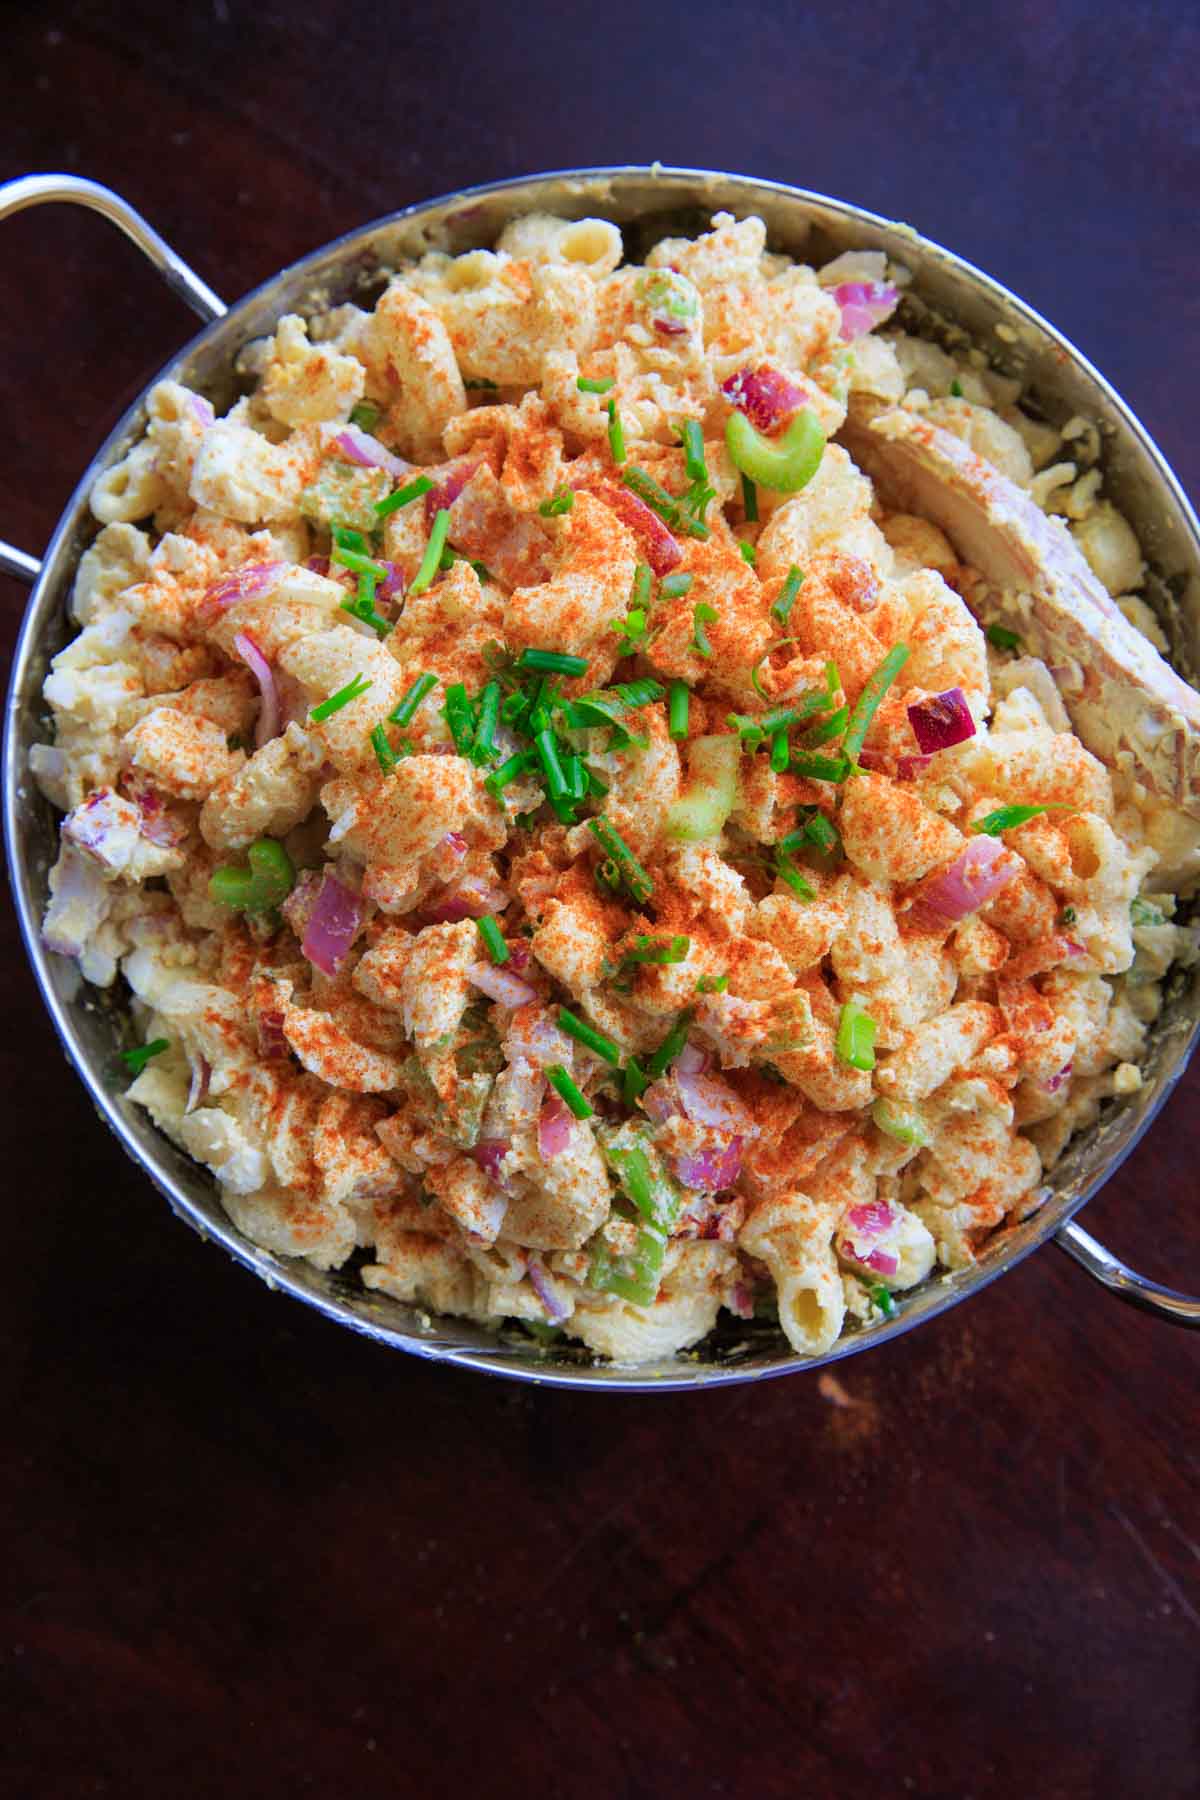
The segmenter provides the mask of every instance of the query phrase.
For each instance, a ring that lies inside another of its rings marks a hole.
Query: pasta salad
[[[247,391],[225,415],[175,381],[153,388],[146,434],[93,488],[99,533],[81,560],[70,606],[78,630],[44,684],[55,732],[30,765],[63,820],[44,938],[97,986],[126,985],[141,1042],[125,1052],[131,1099],[214,1176],[233,1223],[272,1254],[340,1269],[398,1300],[638,1362],[696,1345],[719,1319],[774,1315],[798,1353],[824,1352],[849,1323],[882,1318],[938,1265],[953,1270],[1042,1202],[1044,1172],[1105,1101],[1134,1092],[1164,973],[1195,950],[1174,898],[1200,871],[1195,826],[1077,738],[1053,673],[1005,620],[1018,615],[926,517],[890,510],[836,437],[855,405],[887,403],[955,436],[1067,529],[1126,619],[1161,648],[1136,535],[1102,493],[1098,436],[1083,419],[1056,430],[1021,408],[1018,383],[895,328],[906,272],[865,251],[813,268],[767,251],[763,222],[718,214],[700,237],[663,240],[632,267],[615,224],[527,216],[489,251],[429,255],[392,273],[375,305],[288,316],[241,357]]]

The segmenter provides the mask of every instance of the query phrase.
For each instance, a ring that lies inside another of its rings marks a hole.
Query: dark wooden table
[[[836,1373],[690,1398],[549,1394],[431,1369],[369,1347],[270,1294],[178,1226],[96,1123],[54,1044],[10,925],[3,960],[6,1226],[0,1792],[23,1796],[509,1795],[1066,1797],[1195,1795],[1200,1591],[1195,1341],[1110,1303],[1052,1248],[953,1315]],[[1194,491],[1200,484],[1200,274],[1194,224],[1200,153],[1191,87],[1200,29],[1178,0],[987,9],[775,6],[433,7],[81,4],[6,8],[0,174],[64,167],[118,186],[227,298],[344,228],[426,195],[531,168],[658,158],[792,179],[906,218],[1008,281],[1064,327],[1132,400]],[[0,227],[4,535],[37,550],[108,424],[193,327],[127,246],[98,219],[56,209]],[[1151,1138],[1088,1212],[1088,1227],[1164,1280],[1200,1281],[1198,1074],[1192,1074]],[[6,642],[15,634],[23,594],[3,583]]]

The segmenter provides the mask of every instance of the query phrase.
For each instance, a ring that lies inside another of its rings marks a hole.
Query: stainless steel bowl
[[[820,1366],[896,1336],[977,1292],[1051,1237],[1112,1291],[1177,1322],[1200,1324],[1200,1302],[1160,1287],[1124,1267],[1074,1222],[1074,1216],[1129,1154],[1180,1078],[1200,1032],[1200,978],[1178,976],[1154,1038],[1145,1088],[1073,1144],[1053,1175],[1053,1195],[1034,1217],[996,1237],[975,1268],[932,1279],[901,1300],[896,1318],[847,1335],[824,1357],[797,1357],[777,1331],[725,1326],[695,1352],[631,1370],[541,1350],[517,1332],[493,1333],[457,1319],[437,1319],[363,1290],[353,1274],[326,1273],[275,1257],[242,1237],[222,1211],[213,1179],[158,1132],[146,1114],[124,1102],[112,1006],[84,987],[73,965],[44,951],[38,931],[57,843],[55,817],[27,774],[27,751],[46,731],[41,688],[49,659],[71,635],[65,605],[79,556],[96,530],[86,504],[93,481],[139,437],[147,420],[143,398],[126,413],[83,473],[42,560],[0,544],[0,566],[33,584],[12,672],[4,750],[4,818],[9,871],[26,947],[58,1035],[101,1115],[180,1216],[267,1282],[358,1332],[424,1357],[529,1381],[566,1386],[651,1391],[736,1383]],[[571,218],[600,214],[618,221],[632,249],[667,232],[700,230],[717,208],[764,217],[773,247],[821,261],[849,247],[881,248],[913,269],[913,302],[934,330],[959,327],[1009,372],[1019,372],[1048,417],[1061,421],[1078,412],[1101,421],[1108,489],[1133,522],[1155,570],[1155,584],[1182,666],[1200,664],[1200,526],[1176,479],[1140,423],[1093,367],[1045,321],[998,283],[908,227],[816,194],[763,180],[655,166],[559,172],[482,187],[414,207],[347,234],[292,266],[228,309],[119,196],[90,182],[59,175],[32,176],[0,187],[0,218],[32,204],[64,200],[102,211],[130,237],[207,325],[155,378],[183,381],[223,406],[235,396],[234,357],[246,342],[271,331],[281,314],[371,296],[392,264],[434,248],[454,253],[492,245],[507,221],[535,209]]]

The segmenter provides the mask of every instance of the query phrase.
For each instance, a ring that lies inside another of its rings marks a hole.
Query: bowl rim
[[[1012,1270],[1080,1211],[1132,1154],[1174,1091],[1200,1038],[1200,1011],[1193,1020],[1186,1041],[1125,1143],[1075,1195],[1055,1206],[1049,1201],[1022,1229],[1022,1242],[1009,1242],[970,1269],[932,1276],[892,1320],[849,1332],[820,1356],[805,1357],[789,1349],[769,1362],[741,1368],[737,1362],[692,1364],[677,1358],[677,1370],[639,1374],[637,1365],[555,1363],[534,1346],[508,1356],[499,1334],[486,1327],[496,1348],[448,1344],[367,1316],[297,1278],[305,1264],[276,1257],[242,1236],[223,1213],[216,1220],[200,1213],[166,1166],[166,1155],[153,1159],[127,1128],[124,1097],[111,1089],[82,1042],[52,975],[21,832],[22,783],[29,779],[20,742],[21,696],[54,611],[69,540],[88,511],[87,500],[96,475],[128,438],[152,389],[287,284],[371,243],[383,232],[421,217],[528,190],[531,201],[557,184],[579,184],[579,198],[608,184],[661,181],[692,187],[701,203],[706,184],[735,184],[751,204],[755,194],[828,213],[859,228],[891,235],[902,229],[924,262],[944,263],[1013,317],[1045,335],[1096,385],[1123,427],[1142,448],[1200,563],[1200,522],[1166,458],[1136,414],[1082,352],[1035,309],[965,258],[903,225],[850,202],[768,178],[653,163],[583,167],[510,177],[423,200],[345,231],[267,277],[184,343],[139,390],[92,456],[61,511],[26,606],[13,656],[8,687],[3,748],[3,822],[8,874],[26,954],[59,1041],[101,1117],[178,1216],[264,1281],[363,1336],[430,1360],[541,1385],[591,1391],[657,1393],[739,1385],[817,1369],[892,1340],[942,1314]]]

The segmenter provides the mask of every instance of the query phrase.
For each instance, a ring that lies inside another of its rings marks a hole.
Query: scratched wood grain
[[[1051,1249],[951,1316],[831,1374],[696,1397],[556,1396],[428,1369],[352,1339],[265,1290],[178,1226],[96,1123],[54,1045],[10,926],[3,945],[7,1244],[0,1373],[7,1430],[0,1581],[0,1793],[27,1796],[463,1795],[754,1796],[917,1794],[935,1800],[1194,1795],[1200,1560],[1195,1342],[1108,1303]],[[999,16],[931,5],[826,9],[697,5],[422,9],[337,6],[80,4],[6,8],[0,175],[61,166],[116,184],[230,298],[341,229],[433,192],[533,168],[655,158],[773,174],[906,217],[1004,278],[1073,335],[1135,404],[1193,489],[1200,485],[1200,286],[1191,208],[1200,183],[1200,138],[1173,85],[1200,48],[1195,12],[1169,4],[1022,4]],[[47,210],[5,223],[0,261],[0,528],[31,549],[43,544],[82,466],[114,417],[190,331],[188,317],[98,219]],[[1200,1281],[1198,1074],[1192,1074],[1150,1139],[1088,1212],[1089,1227],[1164,1279]],[[5,583],[4,631],[11,645],[22,595]]]

